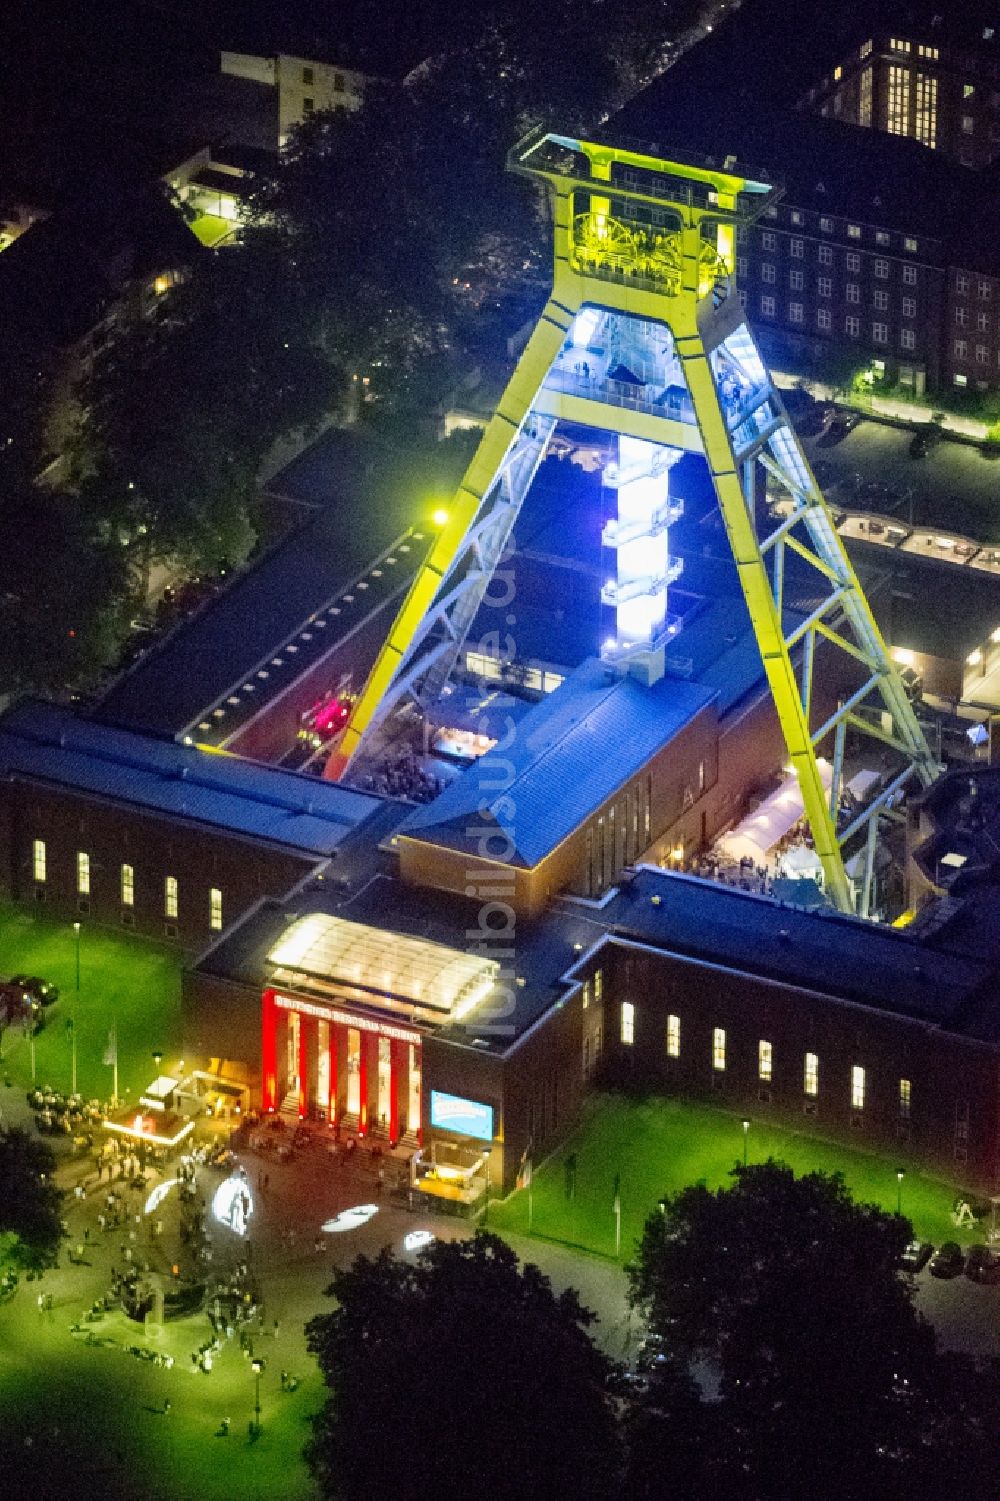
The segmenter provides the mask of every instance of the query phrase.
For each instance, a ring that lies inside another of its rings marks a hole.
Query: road
[[[909,457],[910,431],[864,420],[837,444],[830,445],[821,438],[804,438],[803,445],[811,463],[819,467],[818,477],[825,490],[830,490],[832,502],[862,508],[852,496],[854,476],[889,484],[902,492],[913,491],[913,516],[906,501],[897,512],[900,521],[959,534],[987,544],[1000,541],[1000,465],[983,457],[977,448],[945,439],[922,460]],[[884,503],[872,502],[871,509],[884,509]],[[836,484],[844,488],[842,494],[833,488]]]

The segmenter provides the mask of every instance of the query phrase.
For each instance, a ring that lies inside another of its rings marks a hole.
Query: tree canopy
[[[714,1453],[702,1456],[715,1469],[714,1482],[740,1501],[795,1501],[816,1495],[819,1475],[824,1493],[864,1501],[903,1495],[929,1497],[962,1446],[984,1453],[980,1407],[973,1405],[974,1383],[962,1363],[938,1354],[933,1330],[912,1305],[912,1281],[898,1271],[899,1257],[913,1230],[904,1218],[852,1200],[839,1174],[811,1173],[797,1179],[789,1168],[771,1161],[734,1170],[732,1186],[712,1192],[700,1184],[668,1197],[648,1221],[629,1275],[631,1296],[670,1355],[690,1369],[706,1361],[719,1386],[712,1418],[720,1437]],[[654,1381],[634,1452],[646,1466],[670,1428],[659,1420],[675,1399]]]
[[[324,1496],[339,1501],[367,1501],[372,1496],[393,1496],[402,1501],[440,1501],[441,1497],[478,1496],[504,1501],[604,1498],[615,1491],[617,1457],[613,1413],[606,1387],[610,1366],[587,1335],[594,1318],[571,1291],[555,1296],[547,1279],[533,1265],[520,1266],[514,1253],[500,1238],[482,1231],[470,1240],[435,1242],[414,1261],[398,1259],[387,1251],[336,1273],[328,1292],[338,1305],[307,1325],[308,1341],[331,1391],[307,1452]]]
[[[54,1182],[55,1158],[48,1145],[19,1127],[0,1131],[0,1263],[16,1269],[39,1270],[54,1265],[63,1235],[61,1216],[62,1192]]]

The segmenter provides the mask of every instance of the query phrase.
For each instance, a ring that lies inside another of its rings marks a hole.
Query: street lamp
[[[265,1367],[265,1362],[263,1358],[257,1357],[251,1361],[251,1368],[255,1377],[255,1394],[254,1421],[251,1428],[251,1436],[255,1438],[262,1432],[261,1417],[260,1388],[261,1375]]]
[[[71,1025],[72,1065],[71,1093],[75,1095],[77,1091],[77,1023],[80,1000],[81,976],[81,925],[80,921],[74,921],[73,926],[75,937],[75,1007]]]
[[[155,1065],[158,1070],[162,1061],[163,1054],[161,1050],[157,1049],[153,1052],[152,1056]]]
[[[899,1167],[896,1172],[897,1184],[897,1215],[901,1215],[901,1208],[902,1186],[905,1175],[905,1170]]]
[[[746,1118],[741,1121],[743,1132],[743,1166],[747,1167],[748,1141],[748,1136],[750,1125],[750,1120]]]

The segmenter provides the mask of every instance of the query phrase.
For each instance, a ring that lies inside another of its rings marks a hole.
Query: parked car
[[[811,437],[820,435],[827,429],[834,412],[834,407],[821,403],[813,403],[809,406],[801,406],[790,414],[797,431],[801,437]]]
[[[926,1266],[934,1251],[933,1245],[929,1243],[915,1240],[908,1243],[901,1256],[901,1265],[903,1269],[914,1274],[918,1273]]]
[[[12,977],[10,983],[19,986],[27,992],[43,1006],[48,1006],[53,1004],[58,1000],[60,992],[58,987],[51,982],[36,976],[19,974]]]
[[[965,1263],[965,1257],[959,1245],[953,1242],[945,1242],[933,1255],[930,1259],[928,1269],[931,1275],[943,1279],[950,1279],[959,1275],[963,1270]]]
[[[909,445],[909,453],[911,458],[923,458],[942,440],[942,432],[940,427],[932,422],[923,426],[916,432]]]
[[[1000,1256],[983,1244],[976,1244],[969,1249],[965,1269],[966,1275],[972,1280],[982,1283],[995,1283],[1000,1280]]]

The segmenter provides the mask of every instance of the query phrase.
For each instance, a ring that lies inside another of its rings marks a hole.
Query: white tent
[[[775,792],[771,794],[737,826],[722,838],[721,847],[724,853],[736,861],[748,857],[758,863],[763,863],[771,850],[794,826],[803,815],[803,803],[795,774],[788,774]],[[821,758],[817,763],[824,787],[829,790],[832,780],[832,766]]]

